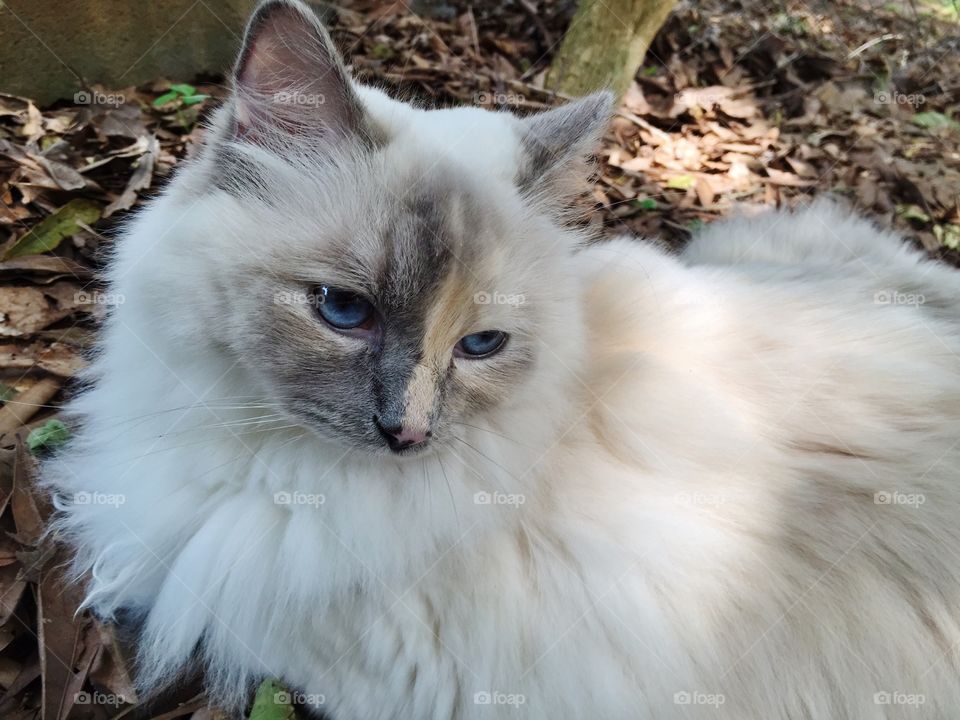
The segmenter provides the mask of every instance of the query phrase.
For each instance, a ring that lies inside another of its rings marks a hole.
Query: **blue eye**
[[[317,310],[323,320],[336,329],[345,330],[357,328],[368,328],[372,325],[374,318],[374,310],[372,305],[362,297],[354,293],[322,285],[316,289],[317,303]]]
[[[489,356],[500,350],[504,345],[507,339],[507,334],[500,331],[484,331],[463,337],[458,343],[455,349],[462,357],[477,358]]]

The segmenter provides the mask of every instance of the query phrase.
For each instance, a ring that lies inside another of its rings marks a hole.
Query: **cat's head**
[[[560,217],[573,178],[583,183],[587,159],[606,122],[612,98],[605,92],[526,119],[467,107],[428,112],[353,83],[324,28],[307,7],[293,0],[271,0],[262,4],[251,19],[235,73],[232,97],[218,117],[202,163],[179,188],[181,204],[199,203],[205,215],[204,239],[195,240],[193,272],[208,291],[209,331],[214,342],[234,355],[289,414],[323,435],[377,452],[409,454],[439,443],[455,424],[469,424],[559,391],[560,377],[576,364],[581,343],[576,272],[571,257],[581,236],[564,228]]]

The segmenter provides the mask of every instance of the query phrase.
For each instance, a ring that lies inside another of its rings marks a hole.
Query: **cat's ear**
[[[522,158],[517,180],[523,192],[547,198],[565,199],[575,186],[585,180],[589,171],[586,162],[594,151],[608,123],[613,107],[613,93],[602,91],[522,120]]]
[[[260,4],[248,23],[241,52],[233,76],[234,137],[253,142],[265,142],[286,136],[301,138],[365,136],[366,131],[363,108],[353,89],[342,60],[326,30],[309,7],[298,0],[267,0]]]

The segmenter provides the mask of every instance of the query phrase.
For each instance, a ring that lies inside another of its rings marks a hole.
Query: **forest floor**
[[[700,226],[732,212],[808,202],[814,195],[835,194],[897,230],[932,255],[960,265],[960,24],[953,0],[839,1],[684,0],[660,32],[602,143],[598,179],[583,205],[583,220],[608,233],[634,233],[678,247]],[[0,651],[0,718],[35,718],[44,706],[46,718],[180,717],[217,715],[192,683],[148,705],[140,704],[130,683],[126,654],[113,630],[76,611],[77,592],[63,586],[57,570],[59,554],[40,539],[49,504],[32,489],[36,458],[70,432],[53,418],[93,343],[106,304],[97,279],[119,223],[162,188],[177,164],[195,150],[203,134],[201,119],[224,93],[222,81],[166,77],[145,88],[93,89],[77,103],[38,108],[27,99],[0,95],[0,452]],[[551,57],[572,17],[572,1],[518,0],[474,5],[452,0],[431,17],[419,16],[403,3],[357,0],[329,13],[334,38],[349,57],[356,75],[431,105],[473,104],[525,114],[563,101],[542,89]]]

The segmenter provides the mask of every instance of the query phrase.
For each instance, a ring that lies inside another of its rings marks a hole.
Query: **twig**
[[[473,9],[471,4],[467,10],[467,16],[470,36],[476,58],[480,58],[480,53],[478,29]]]
[[[857,57],[868,49],[882,42],[885,42],[891,40],[898,40],[903,39],[903,35],[888,33],[864,43],[849,53],[847,57],[848,60]]]

